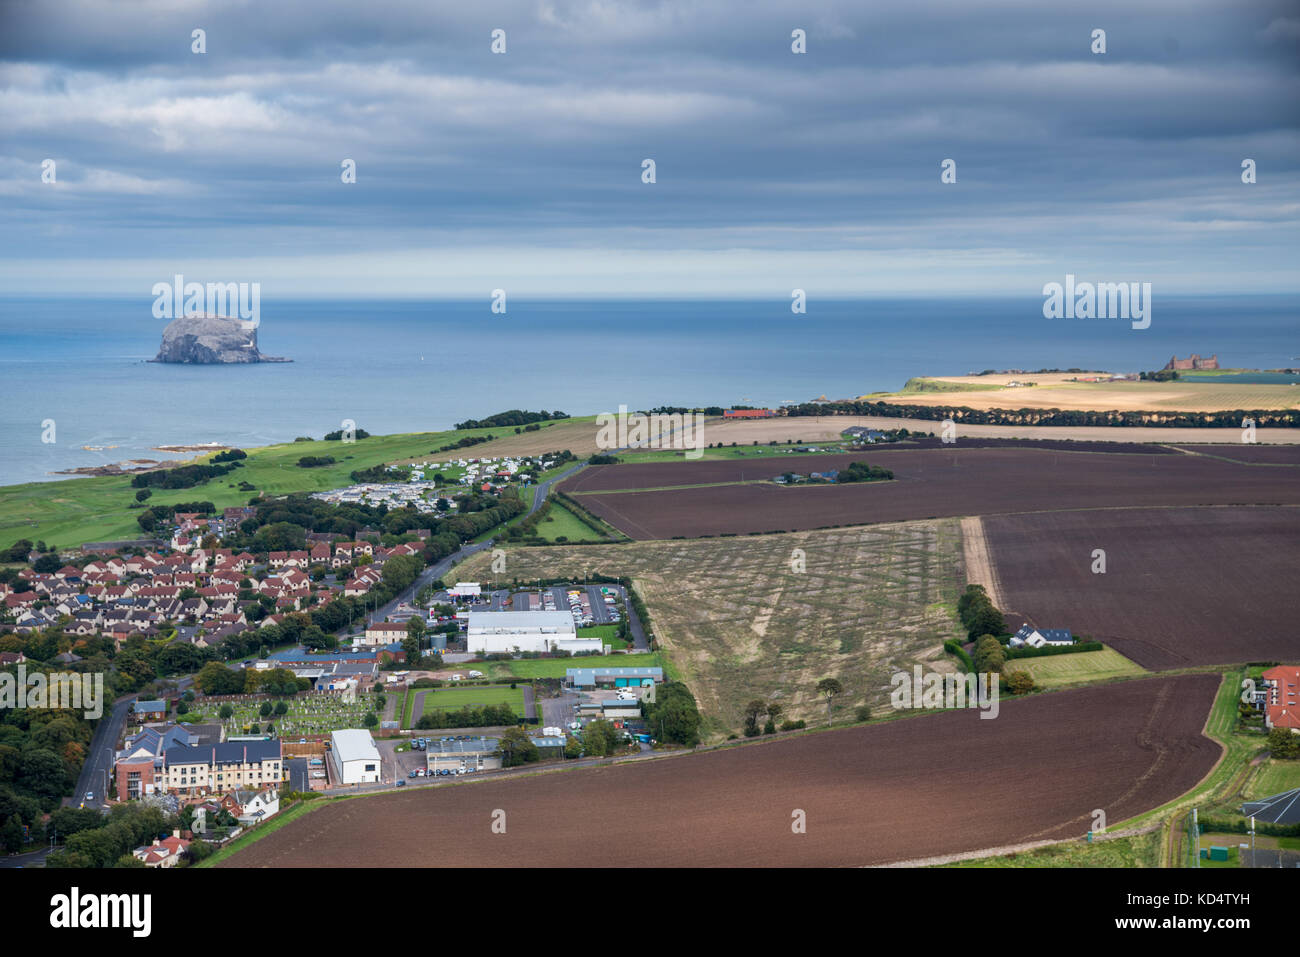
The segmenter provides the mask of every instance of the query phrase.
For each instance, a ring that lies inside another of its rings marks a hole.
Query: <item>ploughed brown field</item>
[[[1200,674],[1140,680],[1003,702],[999,718],[988,720],[966,710],[728,749],[620,765],[490,780],[333,803],[270,834],[221,865],[237,867],[447,866],[849,866],[885,863],[1085,834],[1098,807],[1105,811],[1111,826],[1175,798],[1197,784],[1213,767],[1222,749],[1201,733],[1220,681],[1219,675]],[[791,825],[796,808],[806,814],[806,833],[794,834]],[[506,833],[492,833],[493,813],[505,811]]]
[[[1140,665],[1151,670],[1254,661],[1292,661],[1300,655],[1300,509],[1296,508],[1217,508],[1088,510],[984,517],[983,528],[1009,627],[1014,630],[1027,620],[1043,628],[1062,627],[1103,641]],[[1105,550],[1106,573],[1092,574],[1094,548]]]
[[[1189,452],[1197,452],[1248,463],[1294,465],[1300,465],[1300,446],[1292,445],[1264,445],[1245,443],[1239,443],[1228,445],[1181,445],[1177,447]]]
[[[874,450],[835,456],[789,457],[774,470],[771,463],[727,460],[690,463],[655,463],[587,469],[578,474],[577,500],[590,511],[637,540],[806,529],[943,517],[1086,508],[1258,504],[1300,504],[1300,483],[1291,469],[1254,466],[1201,455],[1064,452],[1017,448],[954,448],[939,450]],[[843,466],[851,461],[864,461],[893,470],[894,481],[839,485],[785,487],[767,483],[584,494],[599,488],[650,488],[766,478],[786,470],[807,472]]]

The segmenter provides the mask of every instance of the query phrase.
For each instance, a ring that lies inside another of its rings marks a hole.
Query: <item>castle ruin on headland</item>
[[[1219,369],[1217,354],[1204,358],[1194,353],[1186,359],[1180,359],[1175,356],[1171,358],[1164,368],[1166,370],[1214,370]]]

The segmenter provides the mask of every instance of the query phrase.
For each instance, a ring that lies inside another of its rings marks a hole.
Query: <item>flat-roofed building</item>
[[[572,613],[565,611],[494,611],[471,609],[469,613],[467,639],[468,652],[479,654],[505,654],[519,652],[600,652],[604,645],[599,638],[579,639]]]
[[[465,768],[471,770],[483,770],[496,769],[502,766],[499,750],[499,738],[477,737],[450,737],[430,740],[426,749],[427,766],[430,772],[445,769],[454,770]]]
[[[592,689],[598,687],[638,687],[662,683],[664,679],[663,669],[659,667],[628,667],[622,668],[607,667],[603,668],[566,668],[566,683],[575,688]]]

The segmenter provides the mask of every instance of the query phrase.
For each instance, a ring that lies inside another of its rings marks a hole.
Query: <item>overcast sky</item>
[[[1158,294],[1297,291],[1300,273],[1300,6],[1296,2],[1171,0],[1075,3],[912,0],[905,4],[746,0],[666,3],[613,0],[183,2],[179,0],[0,0],[0,288],[13,292],[142,294],[179,271],[195,281],[260,281],[264,295],[487,297],[498,286],[515,295],[757,296],[942,295],[1039,295],[1042,285],[1073,273],[1086,280],[1152,282]],[[791,53],[794,29],[807,31],[807,54]],[[356,161],[357,183],[340,182],[342,160]],[[956,184],[940,182],[942,160],[956,161]],[[1258,182],[1242,184],[1244,158],[1256,160]],[[657,183],[641,182],[643,159],[655,159]],[[192,53],[192,30],[206,31],[206,54]],[[491,52],[492,30],[506,31],[506,53]],[[1106,54],[1090,52],[1096,28],[1106,30]],[[54,159],[56,183],[41,182],[43,160]]]

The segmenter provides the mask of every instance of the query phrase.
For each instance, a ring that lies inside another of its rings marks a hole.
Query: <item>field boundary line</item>
[[[1052,840],[1043,840],[930,857],[906,860],[877,865],[862,865],[867,868],[876,869],[923,867],[941,866],[946,864],[1022,853],[1046,847],[1079,843],[1084,839],[1075,837]],[[1162,826],[1163,821],[1138,828],[1113,831],[1095,835],[1092,843],[1135,836],[1151,832]]]

